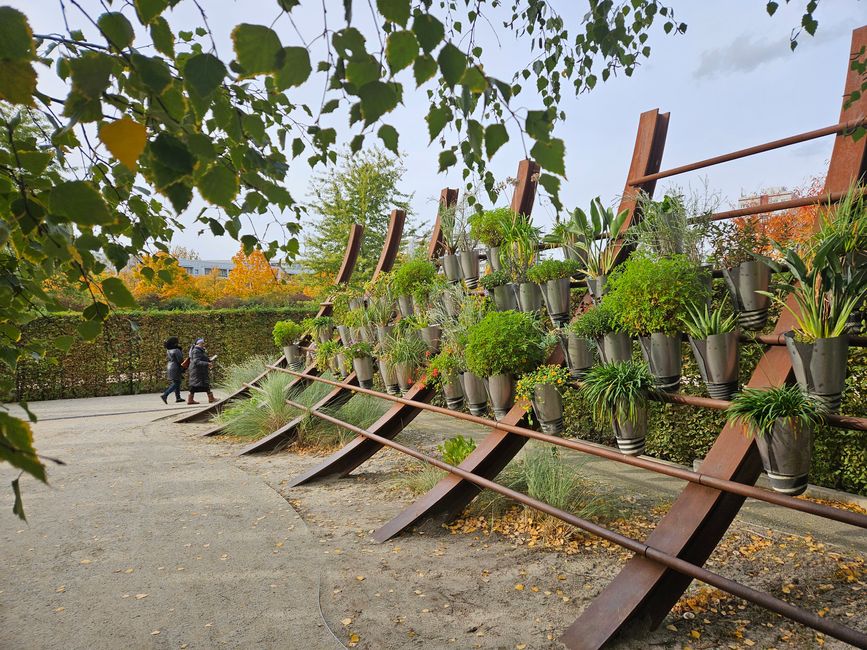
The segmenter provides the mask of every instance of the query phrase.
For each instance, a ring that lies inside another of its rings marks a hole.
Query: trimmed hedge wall
[[[273,325],[279,320],[289,319],[300,320],[315,314],[316,306],[310,302],[283,308],[230,309],[216,310],[114,312],[105,323],[103,333],[93,342],[78,342],[55,363],[22,360],[18,366],[15,395],[3,396],[5,401],[23,399],[28,401],[142,393],[162,391],[168,383],[165,377],[166,356],[163,341],[170,336],[178,336],[184,353],[196,338],[204,336],[209,354],[220,354],[214,371],[219,376],[219,367],[239,362],[253,354],[272,353],[275,359],[282,353],[275,348],[272,336]],[[81,316],[72,313],[41,318],[27,325],[22,336],[48,338],[74,333]]]

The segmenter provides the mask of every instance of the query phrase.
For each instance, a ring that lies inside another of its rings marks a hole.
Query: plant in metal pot
[[[365,311],[363,307],[358,307],[347,311],[342,320],[342,325],[347,329],[342,331],[338,325],[338,331],[341,339],[345,345],[349,345],[360,340],[367,340],[363,337],[366,333],[361,330],[366,320]],[[348,331],[348,341],[343,337]]]
[[[639,455],[644,452],[647,429],[647,410],[648,402],[654,390],[654,380],[645,362],[628,361],[602,364],[591,369],[585,376],[580,387],[580,392],[592,411],[594,418],[599,425],[610,424],[613,428],[620,451],[627,455]]]
[[[545,305],[552,322],[555,327],[563,326],[569,322],[570,314],[570,286],[571,276],[579,272],[581,268],[581,263],[575,260],[567,260],[547,259],[538,263],[529,269],[527,275],[529,280],[540,286]]]
[[[575,244],[580,250],[589,289],[594,300],[599,302],[606,291],[607,276],[613,269],[616,262],[618,247],[618,238],[629,213],[627,209],[615,214],[613,209],[603,207],[599,196],[591,202],[589,216],[578,207],[573,212],[574,228],[579,234]]]
[[[754,436],[772,489],[795,497],[806,490],[812,454],[812,439],[814,428],[822,422],[823,408],[820,403],[793,385],[764,389],[746,388],[735,397],[727,411],[727,417],[730,422],[744,426],[747,433]]]
[[[516,218],[515,214],[509,207],[502,207],[472,214],[468,219],[470,237],[487,247],[487,257],[489,265],[494,272],[501,269],[501,247],[505,240],[506,227]]]
[[[541,235],[541,230],[533,225],[528,217],[514,213],[512,219],[505,226],[505,234],[501,250],[501,257],[504,267],[509,273],[516,285],[516,293],[519,309],[532,314],[541,310],[542,302],[541,292],[537,285],[527,280],[527,272],[538,256],[538,245]]]
[[[285,357],[290,369],[295,371],[299,371],[303,368],[304,360],[304,355],[300,352],[299,344],[307,332],[306,328],[301,324],[291,320],[283,320],[275,323],[273,330],[273,336],[275,343],[278,347],[282,347]]]
[[[526,410],[533,410],[543,432],[554,435],[560,434],[564,431],[563,418],[563,393],[569,389],[570,376],[566,369],[558,365],[549,364],[541,366],[535,370],[521,376],[516,385],[516,398],[527,402]]]
[[[313,318],[309,319],[309,328],[316,336],[317,340],[321,343],[332,340],[335,322],[333,317],[329,316],[318,316]]]
[[[460,410],[464,403],[464,393],[461,383],[462,364],[458,355],[447,347],[429,359],[424,380],[425,385],[435,390],[442,389],[449,409]]]
[[[642,217],[626,231],[626,240],[640,249],[661,257],[673,255],[686,255],[696,267],[702,265],[705,258],[704,243],[708,233],[709,223],[706,216],[713,211],[720,200],[715,196],[702,199],[696,195],[687,198],[680,190],[675,189],[658,201],[654,201],[650,195],[640,190],[636,199],[637,211]]]
[[[609,278],[609,292],[605,300],[627,332],[639,337],[642,350],[659,388],[669,391],[678,391],[682,368],[682,320],[690,306],[707,300],[708,292],[700,270],[684,254],[658,258],[636,251]]]
[[[454,466],[459,466],[477,447],[475,440],[462,435],[458,435],[447,439],[437,446],[437,450],[441,455],[445,463]]]
[[[353,368],[359,381],[359,385],[364,388],[372,388],[373,384],[373,361],[374,349],[372,344],[366,341],[359,341],[346,348],[347,354],[351,357]]]
[[[398,384],[402,392],[408,391],[419,377],[419,372],[427,356],[428,349],[424,341],[416,335],[407,331],[396,333],[384,351],[385,360],[395,371]]]
[[[412,315],[413,311],[412,296],[420,286],[431,284],[437,273],[436,266],[428,260],[421,257],[414,257],[405,262],[392,272],[391,283],[391,288],[393,295],[397,296],[401,313],[404,317]]]
[[[444,254],[439,258],[446,277],[452,283],[460,282],[462,275],[461,263],[458,253],[466,236],[466,220],[468,209],[465,195],[460,202],[446,207],[440,204],[439,211],[440,239]]]
[[[711,398],[729,400],[738,389],[739,383],[740,350],[739,345],[740,332],[737,327],[738,318],[736,313],[728,314],[724,304],[712,311],[705,303],[700,306],[690,305],[684,323],[689,337],[690,345],[695,357],[702,379],[705,383]]]
[[[493,296],[494,303],[499,311],[504,311],[517,309],[516,288],[512,281],[508,270],[502,269],[487,274],[481,278],[480,285]]]
[[[416,311],[415,319],[418,332],[432,354],[436,354],[440,348],[440,341],[442,332],[442,328],[437,319],[440,314],[434,307]]]
[[[551,232],[543,238],[543,242],[552,246],[561,248],[566,259],[580,261],[583,267],[586,249],[585,230],[575,211],[569,213],[569,218],[562,221],[558,218]]]
[[[338,342],[330,340],[317,345],[315,353],[315,361],[317,370],[322,374],[330,370],[337,374],[339,370],[336,359],[336,355],[342,348]]]
[[[602,302],[590,308],[575,318],[568,328],[570,336],[574,336],[581,340],[595,340],[600,358],[603,363],[619,362],[626,361],[632,358],[632,340],[607,302],[603,300]],[[583,366],[585,370],[594,364]],[[587,361],[586,354],[582,360]],[[575,365],[581,365],[576,361]]]
[[[443,348],[454,352],[459,363],[461,381],[468,407],[472,415],[481,416],[487,414],[487,402],[488,398],[483,379],[469,371],[466,366],[465,350],[468,340],[468,333],[471,328],[483,320],[491,310],[490,300],[482,296],[476,295],[465,295],[461,300],[459,313],[454,319],[444,322],[442,337],[442,344]]]
[[[777,271],[788,270],[792,277],[792,283],[782,283],[782,288],[794,298],[797,306],[794,310],[784,298],[768,293],[769,298],[782,304],[793,316],[796,324],[794,330],[783,335],[791,357],[795,376],[802,390],[820,400],[828,410],[835,412],[839,410],[847,372],[849,338],[846,332],[850,316],[867,294],[867,267],[861,267],[849,272],[844,271],[840,238],[828,236],[802,258],[795,249],[784,250],[781,263],[769,259],[768,263]]]
[[[548,342],[538,322],[531,315],[521,312],[507,311],[490,313],[477,324],[468,329],[465,353],[467,368],[475,375],[485,379],[488,392],[497,419],[504,417],[514,403],[514,376],[530,371],[544,360]]]

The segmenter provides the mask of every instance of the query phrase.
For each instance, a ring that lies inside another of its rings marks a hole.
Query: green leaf
[[[53,339],[53,344],[56,348],[62,352],[67,352],[71,348],[75,341],[75,337],[68,335],[62,335]]]
[[[563,141],[557,138],[553,138],[549,140],[538,140],[531,150],[531,155],[540,165],[544,169],[553,173],[561,175],[565,175],[565,147]]]
[[[102,322],[98,320],[88,320],[78,324],[76,329],[78,330],[80,336],[86,341],[91,341],[96,339],[102,331]]]
[[[0,59],[5,59],[11,61],[29,61],[34,58],[35,50],[30,27],[26,17],[22,12],[4,5],[0,10]]]
[[[303,152],[305,148],[305,144],[301,139],[297,137],[293,139],[292,146],[292,157],[295,158]]]
[[[386,148],[396,154],[398,154],[398,142],[399,138],[398,133],[394,127],[387,124],[383,124],[378,131],[378,135]]]
[[[397,106],[398,96],[395,86],[395,84],[375,81],[362,86],[359,90],[358,94],[361,101],[361,112],[364,119],[367,124],[373,123],[386,113],[392,110]]]
[[[16,61],[0,60],[0,99],[5,100],[13,104],[20,104],[34,107],[33,95],[36,91],[37,79],[36,73],[31,63],[24,61]]]
[[[46,170],[53,159],[54,155],[52,152],[32,151],[18,151],[16,154],[17,161],[20,163],[20,167],[26,171],[29,176],[39,176]]]
[[[472,66],[467,68],[461,80],[461,84],[471,92],[475,94],[482,94],[488,87],[488,82],[484,75],[478,66]]]
[[[282,66],[276,75],[275,80],[278,89],[283,90],[290,87],[300,86],[308,79],[312,71],[310,59],[308,50],[303,47],[287,47],[283,49],[283,55],[284,61]]]
[[[500,123],[496,123],[486,126],[484,137],[485,143],[485,148],[488,159],[491,159],[498,149],[509,140],[508,132],[504,124]]]
[[[98,26],[104,37],[110,45],[117,50],[122,50],[130,46],[134,39],[135,34],[133,26],[127,18],[120,12],[108,12],[102,14],[97,21]]]
[[[209,97],[221,84],[227,73],[225,66],[215,55],[205,53],[192,56],[186,62],[184,66],[184,82],[188,89],[191,89],[201,97]]]
[[[436,18],[428,13],[423,13],[419,12],[415,16],[413,21],[412,30],[415,34],[419,43],[424,51],[428,53],[432,52],[442,41],[444,37],[445,31],[443,24]]]
[[[446,43],[441,50],[437,59],[443,78],[449,86],[453,86],[461,80],[466,68],[466,56],[456,47],[451,43]]]
[[[409,0],[377,0],[377,7],[382,15],[385,19],[405,27],[410,15],[410,4]]]
[[[72,79],[73,89],[85,97],[94,99],[99,97],[109,86],[109,76],[115,64],[111,56],[98,52],[88,52],[78,57],[70,60],[70,74]]]
[[[363,57],[367,54],[365,46],[365,38],[356,28],[348,27],[334,33],[332,40],[333,45],[342,58],[350,60]]]
[[[72,222],[83,225],[105,225],[114,223],[116,217],[110,211],[102,196],[91,183],[84,181],[68,181],[59,184],[52,188],[49,195],[49,203],[51,211],[55,214],[69,218]]]
[[[4,412],[0,412],[0,459],[10,463],[14,467],[26,472],[35,478],[43,482],[47,481],[45,470],[34,449],[32,432],[29,424]]]
[[[418,42],[414,34],[409,31],[400,31],[391,33],[388,37],[386,47],[386,59],[392,74],[394,74],[410,65],[418,54],[419,47]]]
[[[168,6],[168,0],[135,0],[134,4],[136,9],[137,14],[140,21],[143,25],[147,25],[153,22]]]
[[[24,512],[23,503],[19,482],[19,478],[15,478],[11,483],[14,495],[13,510],[13,514],[23,521],[26,521],[26,517]]]
[[[779,6],[777,2],[776,2],[771,1],[767,3],[766,8],[767,12],[769,16],[773,16],[776,12]]]
[[[140,77],[145,86],[154,93],[158,95],[162,93],[169,85],[172,81],[172,75],[170,70],[164,60],[158,57],[147,57],[134,52],[130,58],[133,67]]]
[[[364,133],[361,133],[354,136],[350,144],[350,149],[351,153],[358,153],[362,149],[365,137]]]
[[[119,307],[134,307],[136,302],[129,290],[124,283],[119,277],[113,276],[104,279],[101,284],[102,291],[109,301]]]
[[[379,63],[371,54],[366,56],[354,59],[349,62],[346,67],[346,79],[358,89],[365,85],[380,78],[381,72],[381,68]]]
[[[553,128],[554,111],[550,110],[528,110],[525,122],[525,129],[528,135],[536,140],[546,140],[549,136]]]
[[[447,123],[453,119],[453,112],[446,106],[432,106],[425,118],[428,124],[429,137],[431,142],[439,135]]]
[[[446,170],[457,163],[457,159],[454,151],[450,150],[445,150],[440,153],[438,158],[439,164],[439,172],[442,172]]]
[[[562,204],[559,198],[559,195],[561,184],[560,178],[544,173],[539,176],[539,183],[547,192],[551,200],[553,207],[559,212],[562,208]]]
[[[239,178],[226,165],[218,162],[209,169],[205,173],[198,182],[197,186],[203,198],[213,204],[224,207],[231,205],[239,190]]]
[[[194,166],[195,160],[187,147],[182,141],[175,137],[166,133],[160,133],[149,145],[152,153],[159,163],[172,170],[185,175],[192,173]]]
[[[282,62],[280,58],[282,46],[278,36],[273,30],[265,26],[242,23],[232,31],[232,38],[238,63],[243,69],[246,76],[251,76],[259,74],[270,74],[278,71]]]
[[[419,86],[430,79],[436,74],[437,68],[436,61],[429,55],[425,54],[416,58],[413,67],[413,71],[417,86]]]
[[[150,27],[150,33],[156,50],[170,57],[174,58],[175,54],[174,49],[174,36],[168,23],[164,18],[160,16],[155,19]]]
[[[182,182],[178,182],[165,187],[162,191],[171,203],[176,213],[182,213],[192,200],[192,190],[189,186]]]

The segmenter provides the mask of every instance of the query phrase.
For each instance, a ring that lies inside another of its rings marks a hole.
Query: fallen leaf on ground
[[[345,626],[347,626],[351,624],[352,623],[352,619],[350,618],[345,618],[341,620],[341,623]]]
[[[160,634],[160,630],[155,630],[151,632],[151,635],[158,635]]]
[[[519,591],[523,591],[525,587],[524,586],[522,583],[517,583],[514,588]]]
[[[135,594],[135,598],[140,600],[141,599],[145,598],[149,595],[146,593]]]

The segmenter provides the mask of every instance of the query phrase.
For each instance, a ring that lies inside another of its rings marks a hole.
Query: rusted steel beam
[[[443,240],[441,228],[441,211],[452,206],[456,205],[458,197],[458,189],[444,188],[441,192],[438,207],[438,211],[435,219],[430,241],[428,248],[428,259],[436,261],[442,253],[443,244]]]
[[[649,621],[652,628],[658,626],[689,585],[690,578],[642,557],[634,557],[608,586],[583,612],[561,639],[572,649],[599,648],[613,638],[629,620],[638,619]],[[649,537],[646,543],[669,554],[698,565],[703,564],[714,550],[740,509],[744,498],[700,485],[689,484]],[[703,474],[753,485],[761,472],[761,463],[754,443],[738,426],[726,425],[702,463]],[[864,138],[856,142],[850,137],[837,134],[825,187],[825,193],[843,192],[864,174],[867,161]],[[779,386],[790,379],[791,365],[787,350],[781,347],[771,347],[758,364],[749,383],[753,387]],[[842,109],[839,123],[862,118],[867,112],[867,94]],[[867,26],[854,30],[851,50],[853,58],[863,48],[867,48]],[[860,73],[850,68],[848,60],[844,97],[859,89],[861,82]],[[794,319],[786,309],[780,318],[774,332],[777,336],[792,328]],[[791,296],[788,304],[796,307]]]
[[[504,486],[468,470],[462,466],[456,467],[368,430],[349,424],[329,415],[313,410],[310,414],[356,433],[359,438],[375,444],[379,447],[386,446],[454,475],[466,482],[472,483],[476,492],[483,488],[491,490],[518,502],[555,517],[568,524],[616,544],[644,558],[678,572],[690,579],[696,579],[838,639],[862,647],[867,646],[867,635],[833,620],[803,609],[681,559],[653,546],[613,531]]]
[[[388,229],[381,254],[372,277],[377,279],[382,273],[389,272],[392,268],[400,249],[406,218],[405,210],[395,209],[391,212]]]
[[[830,135],[851,135],[857,128],[867,125],[867,118],[863,117],[847,121],[747,148],[677,167],[642,176],[633,180],[632,185],[638,185],[651,181],[669,177],[746,157],[822,137]]]

